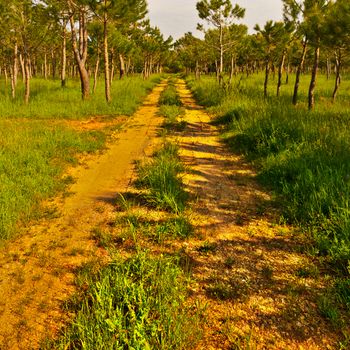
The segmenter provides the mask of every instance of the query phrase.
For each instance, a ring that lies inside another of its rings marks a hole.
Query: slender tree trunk
[[[15,88],[17,87],[18,73],[18,45],[16,42],[14,48],[13,65],[13,81]]]
[[[200,79],[199,64],[198,60],[196,60],[196,64],[195,73],[196,80],[199,80]]]
[[[282,83],[282,80],[284,65],[286,57],[286,52],[284,51],[282,56],[278,71],[278,76],[277,93],[278,98],[280,95],[280,91]]]
[[[304,40],[303,43],[303,48],[302,55],[297,68],[295,85],[294,87],[293,100],[292,98],[293,105],[296,105],[298,101],[298,93],[300,81],[300,77],[303,70],[305,60],[307,49],[307,40]]]
[[[326,65],[326,70],[327,80],[329,80],[331,71],[331,66],[330,61],[328,56],[327,54]]]
[[[317,76],[319,65],[320,52],[320,48],[318,45],[315,49],[314,58],[314,62],[312,72],[311,80],[309,90],[308,104],[309,110],[313,110],[315,103],[315,90],[316,86]]]
[[[105,9],[104,16],[104,46],[103,44],[104,52],[105,73],[105,96],[107,103],[111,102],[111,93],[110,91],[111,85],[109,73],[109,59],[108,38],[108,16],[106,11]],[[107,0],[104,1],[106,7],[107,3]]]
[[[5,65],[4,70],[5,83],[6,87],[8,83],[8,77],[7,68]]]
[[[15,80],[14,67],[12,66],[9,71],[10,71],[11,87],[11,93],[12,99],[15,99],[16,95],[16,89]]]
[[[67,40],[67,31],[66,27],[67,25],[66,21],[63,22],[62,39],[62,46],[61,69],[61,86],[63,89],[66,85],[66,74],[67,58],[66,54]]]
[[[289,59],[288,62],[286,70],[286,77],[285,84],[287,85],[289,84],[289,80],[290,66]]]
[[[56,57],[54,51],[51,52],[52,66],[52,79],[54,80],[56,77],[56,70],[57,66]]]
[[[270,60],[268,59],[266,60],[265,69],[265,73],[264,90],[264,98],[267,98],[268,94],[268,90],[267,92],[269,79],[270,69]]]
[[[129,56],[127,61],[126,68],[126,75],[128,76],[130,74],[131,66],[131,59]]]
[[[223,79],[224,61],[224,54],[223,37],[223,27],[224,26],[220,25],[220,57],[219,74],[219,84],[222,85],[223,83]]]
[[[25,73],[24,60],[22,54],[20,53],[19,57],[20,61],[22,76],[23,83],[25,80]]]
[[[110,84],[112,84],[112,82],[114,79],[115,66],[115,62],[114,55],[115,57],[114,51],[115,50],[111,49],[111,62],[110,79]]]
[[[231,65],[230,74],[229,83],[231,86],[233,79],[233,78],[235,71],[235,59],[234,55],[231,55]]]
[[[124,58],[122,54],[119,54],[120,68],[120,74],[119,76],[120,80],[123,79],[123,78],[125,74],[125,63]]]
[[[90,97],[90,84],[88,72],[85,66],[87,58],[88,40],[87,25],[85,15],[85,13],[81,13],[79,20],[79,32],[82,37],[79,38],[79,48],[78,44],[75,26],[75,22],[73,16],[70,18],[70,22],[72,38],[72,42],[74,55],[77,65],[81,82],[81,86],[82,98],[84,101]]]
[[[44,57],[44,79],[47,80],[48,76],[48,72],[47,59],[47,55],[45,52]]]
[[[335,54],[336,63],[335,68],[336,75],[335,84],[334,90],[332,96],[333,102],[335,102],[337,94],[341,81],[341,74],[340,76],[341,69],[342,57],[341,50],[339,50],[339,52]]]
[[[94,73],[94,77],[93,92],[95,94],[97,86],[98,78],[99,69],[100,63],[100,58],[99,49],[98,51],[98,55],[95,67]]]
[[[219,83],[220,83],[220,69],[218,61],[215,61],[216,73],[216,78]]]
[[[25,77],[25,89],[24,100],[25,104],[27,104],[29,103],[30,95],[30,76],[31,78],[30,71],[30,63],[29,59],[26,54],[24,58]]]

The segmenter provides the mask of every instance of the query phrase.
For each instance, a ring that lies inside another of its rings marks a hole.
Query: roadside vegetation
[[[199,102],[205,106],[214,115],[213,123],[221,127],[223,138],[235,153],[241,153],[257,167],[259,181],[274,191],[282,210],[282,221],[299,225],[310,241],[310,245],[304,249],[325,263],[335,282],[327,294],[320,299],[319,307],[322,314],[334,323],[339,322],[340,315],[338,307],[348,309],[349,288],[343,287],[349,284],[350,240],[349,192],[350,154],[350,136],[348,128],[350,106],[345,92],[338,97],[343,103],[331,104],[327,100],[321,101],[315,111],[309,112],[306,105],[300,105],[297,109],[284,101],[289,99],[291,86],[284,85],[285,92],[280,98],[274,97],[265,100],[258,89],[263,77],[259,75],[247,78],[237,77],[231,90],[225,91],[220,88],[214,77],[203,77],[200,81],[189,77],[187,81]],[[322,76],[320,93],[326,95],[330,93],[331,83]],[[302,79],[301,96],[305,96],[306,88],[306,79]]]
[[[109,106],[105,102],[97,103],[99,96],[83,105],[75,82],[71,82],[65,90],[54,88],[54,82],[38,82],[37,96],[33,99],[30,109],[19,100],[17,104],[10,101],[0,103],[0,132],[1,138],[0,171],[1,184],[0,199],[0,239],[8,239],[20,231],[17,224],[26,222],[30,219],[39,218],[45,214],[45,210],[40,209],[42,200],[46,199],[64,190],[67,184],[75,180],[63,175],[68,166],[75,166],[78,161],[78,154],[92,153],[103,148],[109,134],[116,128],[120,128],[122,123],[118,121],[118,116],[133,113],[151,88],[161,79],[158,75],[147,81],[137,78],[129,78],[125,80],[115,82],[114,93],[125,96]],[[116,121],[114,127],[105,127],[100,130],[86,131],[74,128],[65,122],[70,119],[93,118],[95,117]],[[99,93],[103,93],[102,88]]]

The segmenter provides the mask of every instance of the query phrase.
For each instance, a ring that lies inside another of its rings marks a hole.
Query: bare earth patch
[[[73,169],[69,174],[78,180],[70,189],[71,193],[48,204],[46,220],[42,220],[23,230],[19,238],[4,244],[0,249],[0,349],[38,349],[41,341],[46,337],[52,337],[70,317],[63,312],[62,305],[74,291],[75,272],[85,263],[94,259],[101,261],[108,259],[106,252],[98,247],[92,237],[91,231],[97,224],[110,221],[115,215],[113,202],[118,192],[124,192],[129,185],[132,176],[135,160],[142,158],[149,149],[156,136],[161,119],[157,114],[157,102],[165,84],[161,84],[150,94],[141,108],[127,122],[124,130],[114,135],[107,151],[86,161],[83,165]],[[94,120],[87,123],[71,122],[72,126],[81,129],[94,129],[109,126],[105,124],[120,124],[120,118],[115,122],[110,122]]]
[[[181,158],[191,169],[190,173],[185,179],[188,191],[197,199],[193,204],[194,217],[193,222],[200,236],[198,240],[191,240],[185,244],[185,251],[191,262],[195,282],[191,299],[199,301],[206,306],[207,316],[205,324],[205,337],[197,349],[333,349],[340,336],[336,330],[320,316],[317,307],[317,300],[327,283],[327,276],[322,276],[312,259],[301,252],[304,243],[294,228],[278,224],[278,209],[270,196],[256,183],[254,170],[239,156],[232,155],[220,140],[216,128],[210,125],[210,117],[195,103],[190,92],[183,81],[178,81],[178,90],[186,109],[184,119],[187,124],[185,132],[177,134],[174,138],[179,142]],[[311,273],[304,274],[299,271],[307,271]]]

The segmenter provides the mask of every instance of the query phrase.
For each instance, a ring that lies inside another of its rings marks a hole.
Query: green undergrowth
[[[214,123],[222,128],[224,139],[234,151],[245,155],[257,168],[259,181],[276,192],[281,204],[284,220],[301,226],[314,242],[313,253],[323,257],[335,267],[336,273],[340,273],[345,284],[349,282],[350,268],[350,132],[349,126],[350,118],[350,98],[348,92],[349,82],[346,76],[335,104],[330,103],[333,82],[320,75],[316,98],[317,102],[315,110],[310,113],[307,109],[307,90],[310,77],[303,75],[300,88],[300,104],[295,108],[291,103],[291,97],[293,82],[282,87],[282,94],[280,98],[274,97],[275,83],[269,87],[269,98],[264,100],[262,91],[263,75],[256,75],[248,78],[237,77],[234,81],[231,89],[222,90],[213,77],[204,77],[199,82],[189,77],[187,81],[198,101],[209,108],[210,112],[216,115]]]
[[[40,208],[40,201],[47,198],[64,189],[66,184],[72,181],[69,177],[62,177],[63,170],[69,164],[77,164],[76,153],[90,153],[102,148],[105,142],[105,135],[101,132],[79,132],[60,126],[52,126],[36,121],[21,122],[0,120],[0,143],[1,147],[0,156],[0,239],[9,239],[16,231],[16,223],[39,217],[43,214]]]
[[[166,142],[162,148],[158,151],[157,151],[152,159],[138,165],[137,169],[138,177],[136,183],[137,187],[146,190],[146,194],[145,195],[149,204],[154,206],[160,209],[167,210],[177,213],[184,211],[187,199],[187,195],[183,188],[181,174],[184,170],[184,167],[179,158],[177,145]]]
[[[82,119],[93,116],[101,116],[132,115],[149,91],[153,88],[156,83],[160,82],[161,76],[157,75],[152,77],[148,80],[144,80],[140,77],[132,77],[113,81],[111,89],[112,102],[107,105],[104,95],[104,85],[101,79],[98,83],[96,93],[91,95],[90,99],[82,102],[80,88],[80,84],[78,80],[69,80],[65,88],[61,88],[59,80],[46,80],[38,78],[33,79],[31,83],[31,99],[28,106],[24,104],[23,100],[24,88],[22,83],[19,83],[17,96],[15,100],[11,99],[9,86],[4,86],[4,81],[0,81],[0,118],[25,118],[48,119],[52,118],[59,119]]]
[[[187,277],[178,265],[178,261],[168,257],[153,257],[149,253],[140,251],[126,261],[117,256],[112,263],[95,273],[88,269],[80,277],[82,294],[77,294],[70,306],[69,310],[75,309],[77,313],[72,326],[66,329],[63,336],[57,341],[48,345],[47,349],[89,349],[94,350],[107,349],[189,349],[198,340],[199,332],[193,329],[199,320],[199,315],[195,308],[187,306],[185,302],[188,282]]]
[[[161,94],[159,101],[159,105],[176,106],[181,107],[182,103],[180,98],[177,92],[175,84],[175,80],[170,79],[167,86]]]

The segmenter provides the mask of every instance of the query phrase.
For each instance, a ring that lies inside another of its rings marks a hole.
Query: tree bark
[[[48,72],[47,59],[47,55],[45,52],[44,57],[44,79],[47,80],[48,76]]]
[[[286,57],[286,52],[284,51],[281,59],[278,71],[278,75],[277,92],[277,97],[281,96],[280,95],[280,91],[282,83],[282,78],[284,66],[285,61]]]
[[[17,86],[18,74],[18,45],[16,42],[14,48],[13,65],[13,82],[15,87]]]
[[[318,45],[315,49],[314,58],[314,62],[312,72],[310,85],[309,90],[308,104],[309,110],[313,110],[315,103],[315,90],[316,86],[317,76],[319,65],[320,52],[320,48]]]
[[[29,103],[30,95],[30,63],[29,58],[25,54],[24,61],[25,79],[25,89],[24,100],[25,104],[27,104]]]
[[[94,79],[93,92],[95,94],[97,86],[98,77],[100,61],[100,55],[98,51],[98,55],[95,67],[94,75]]]
[[[341,75],[340,75],[342,59],[342,54],[340,49],[339,52],[335,54],[336,63],[335,68],[336,75],[334,91],[333,90],[332,98],[333,102],[335,102],[337,94],[341,81]]]
[[[269,77],[270,69],[270,63],[269,59],[266,60],[265,69],[265,73],[264,90],[264,98],[267,98],[268,94],[267,88],[268,88]]]
[[[298,93],[300,81],[300,77],[303,69],[306,55],[307,49],[307,41],[306,38],[303,42],[303,49],[301,59],[300,59],[298,67],[297,66],[296,79],[294,89],[293,97],[292,101],[293,105],[296,105],[298,101]]]
[[[20,53],[19,57],[20,61],[22,76],[23,83],[25,80],[25,73],[24,60],[22,54]]]
[[[105,96],[107,103],[111,102],[111,94],[110,89],[111,85],[109,73],[109,60],[108,39],[108,17],[106,10],[107,11],[105,8],[104,17],[104,39],[103,43],[104,51],[105,74]],[[106,7],[107,1],[108,0],[104,0],[105,5]]]
[[[119,76],[120,80],[123,79],[123,78],[125,74],[125,63],[124,58],[122,54],[119,54],[120,68],[120,74]]]
[[[223,37],[223,27],[224,26],[220,25],[220,57],[219,74],[219,84],[222,85],[223,83],[223,77],[224,59],[224,54]]]
[[[67,37],[67,28],[66,30],[67,22],[65,21],[63,22],[62,39],[62,50],[61,55],[62,53],[61,62],[61,86],[63,89],[66,85],[66,73],[67,59],[66,55]]]
[[[10,71],[11,85],[11,93],[12,99],[15,99],[16,95],[16,89],[15,80],[14,67],[12,67],[14,66],[10,67]]]
[[[90,84],[88,72],[85,66],[87,58],[88,40],[87,25],[85,15],[86,14],[82,11],[79,18],[79,32],[81,37],[79,37],[79,48],[78,46],[77,35],[75,27],[75,22],[73,16],[70,17],[70,21],[72,40],[73,50],[78,69],[81,82],[82,99],[85,100],[89,99],[90,95]]]

